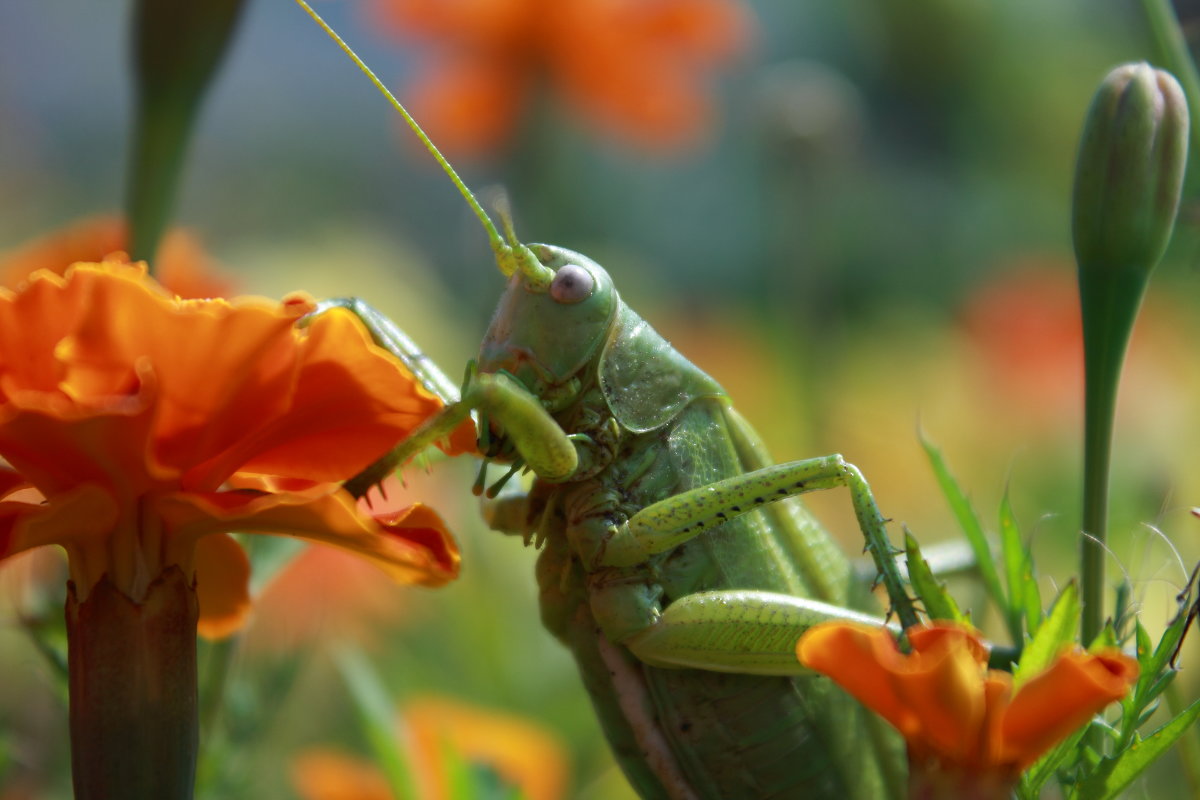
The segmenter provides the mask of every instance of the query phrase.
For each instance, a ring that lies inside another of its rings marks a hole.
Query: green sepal
[[[1006,489],[999,510],[999,522],[1001,550],[1008,595],[1005,616],[1015,646],[1022,645],[1022,627],[1030,635],[1035,634],[1041,623],[1043,612],[1035,567],[1029,547],[1023,543],[1011,506],[1009,494]]]
[[[928,563],[922,555],[917,541],[906,528],[905,532],[905,547],[909,581],[922,604],[928,617],[935,620],[948,620],[965,624],[969,622],[968,618],[961,612],[953,598],[947,591],[944,583],[937,580]]]
[[[1024,648],[1013,677],[1013,689],[1014,693],[1028,680],[1048,668],[1064,647],[1073,643],[1080,609],[1079,593],[1077,585],[1073,580],[1063,588],[1046,618],[1032,639]]]

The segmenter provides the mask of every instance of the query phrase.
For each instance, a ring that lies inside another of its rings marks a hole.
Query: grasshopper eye
[[[595,280],[589,271],[582,267],[574,264],[567,264],[557,270],[549,290],[551,297],[557,302],[563,304],[572,304],[580,302],[590,296],[595,286]]]

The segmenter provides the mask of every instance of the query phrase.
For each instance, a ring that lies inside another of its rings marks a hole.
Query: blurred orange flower
[[[512,133],[521,109],[539,83],[546,82],[593,128],[641,146],[660,150],[685,144],[703,132],[711,112],[699,77],[745,50],[752,33],[751,11],[738,0],[371,0],[371,14],[400,38],[429,41],[435,53],[432,63],[406,93],[417,116],[443,150],[474,156],[502,144]]]
[[[1083,391],[1083,347],[1077,281],[1068,266],[1052,260],[1032,261],[977,288],[963,308],[963,323],[968,336],[976,345],[981,366],[987,371],[988,382],[1004,407],[1018,407],[1021,413],[1044,423],[1046,429],[1060,429],[1077,418]]]
[[[529,720],[509,714],[481,709],[458,701],[430,696],[411,700],[402,714],[402,729],[407,731],[411,762],[421,800],[450,800],[450,789],[446,782],[447,769],[444,763],[446,748],[468,763],[488,767],[528,800],[558,800],[566,795],[569,763],[559,739]],[[304,753],[293,767],[293,782],[303,800],[391,800],[392,795],[381,773],[365,762],[319,748]]]
[[[61,275],[68,266],[77,262],[115,261],[128,263],[128,227],[121,217],[114,215],[100,215],[82,219],[0,255],[0,286],[16,287],[38,270],[46,269]],[[184,230],[176,229],[166,233],[155,261],[155,278],[169,291],[182,298],[229,297],[236,293],[233,280],[223,275],[217,265],[204,251],[194,236]]]
[[[248,566],[243,551],[226,532],[282,534],[337,546],[371,559],[397,580],[435,586],[456,576],[460,557],[439,516],[421,505],[365,517],[338,483],[360,471],[441,406],[391,355],[376,347],[358,319],[339,309],[320,315],[302,329],[294,323],[313,307],[308,299],[179,300],[146,276],[143,265],[79,263],[60,276],[41,270],[16,292],[0,288],[0,455],[8,464],[0,470],[0,558],[52,543],[65,547],[76,595],[81,603],[103,576],[136,603],[154,580],[175,564],[197,584],[202,632],[217,636],[236,628],[246,611]],[[464,425],[445,446],[452,452],[471,450],[473,433]]]
[[[1080,728],[1108,704],[1124,697],[1138,674],[1137,662],[1113,649],[1094,654],[1066,651],[1045,671],[1024,683],[1014,694],[1011,674],[986,668],[987,649],[971,630],[944,622],[907,630],[912,653],[902,654],[889,630],[845,623],[825,623],[807,631],[796,648],[800,663],[828,676],[899,730],[907,739],[911,772],[910,787],[921,785],[928,791],[913,796],[1007,798],[1020,773],[1057,743]]]

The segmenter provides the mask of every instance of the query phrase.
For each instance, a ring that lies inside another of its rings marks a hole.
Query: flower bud
[[[1183,91],[1173,76],[1144,63],[1121,65],[1108,74],[1095,94],[1085,123],[1076,168],[1073,204],[1073,239],[1080,270],[1136,269],[1148,273],[1162,256],[1170,237],[1178,206],[1187,153],[1188,113]]]

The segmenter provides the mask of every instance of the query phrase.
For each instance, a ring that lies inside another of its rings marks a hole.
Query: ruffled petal
[[[400,439],[443,406],[440,400],[430,393],[392,356],[372,343],[366,328],[352,313],[343,309],[333,309],[311,320],[299,355],[302,364],[289,410],[258,435],[255,441],[231,452],[226,464],[241,471],[317,481],[337,481],[356,474],[390,449]]]
[[[38,270],[47,269],[61,274],[69,266],[77,262],[95,262],[116,251],[127,249],[127,227],[122,219],[115,215],[102,215],[84,218],[44,236],[32,240],[0,256],[0,284],[14,288]]]
[[[894,672],[891,677],[898,697],[920,720],[920,738],[924,748],[955,760],[965,760],[978,750],[986,714],[983,671],[966,641],[969,636],[963,632],[961,636],[941,638],[934,647],[923,652],[914,650],[914,655],[905,662],[905,668]]]
[[[195,545],[195,582],[199,605],[198,634],[210,639],[218,639],[230,635],[240,629],[250,611],[251,603],[249,591],[250,563],[241,545],[226,534],[215,534],[201,538]]]
[[[957,626],[932,625],[910,629],[908,635],[914,652],[901,655],[889,630],[833,621],[810,629],[798,644],[798,656],[803,664],[827,675],[865,705],[897,728],[908,741],[911,754],[921,759],[935,754],[960,761],[973,759],[981,746],[987,710],[981,659],[987,654],[977,636]]]
[[[0,499],[6,498],[12,493],[25,488],[31,486],[27,479],[18,472],[4,467],[0,464]]]
[[[181,493],[158,497],[154,503],[177,553],[173,560],[184,564],[191,543],[203,535],[233,530],[251,533],[285,535],[334,546],[364,556],[384,569],[396,582],[438,586],[457,576],[460,556],[447,529],[436,513],[418,503],[400,512],[380,517],[368,517],[359,513],[350,494],[327,485],[304,493],[266,494],[232,492],[203,494]]]
[[[1020,688],[1003,718],[999,759],[1003,763],[1010,763],[1021,769],[1027,767],[1057,742],[1077,730],[1107,705],[1124,697],[1138,675],[1138,662],[1114,650],[1088,655],[1080,651],[1064,653],[1045,671],[1031,679]]]
[[[0,502],[0,558],[46,545],[57,544],[76,550],[92,551],[102,537],[117,524],[120,509],[111,494],[102,487],[95,484],[82,484],[49,500],[39,504],[9,500]],[[81,595],[85,595],[93,582],[86,582],[79,587]]]
[[[171,472],[157,465],[148,454],[154,423],[154,401],[156,390],[152,376],[145,380],[138,379],[130,393],[99,400],[90,408],[82,408],[55,394],[32,392],[22,393],[0,408],[0,454],[30,483],[50,498],[83,482],[106,485],[115,496],[132,497],[142,493],[155,483],[173,477]]]
[[[829,677],[865,706],[881,716],[906,736],[918,733],[918,718],[900,699],[890,678],[891,673],[900,668],[901,656],[891,633],[886,629],[847,623],[832,622],[815,626],[806,632],[797,644],[797,655],[802,664]]]

